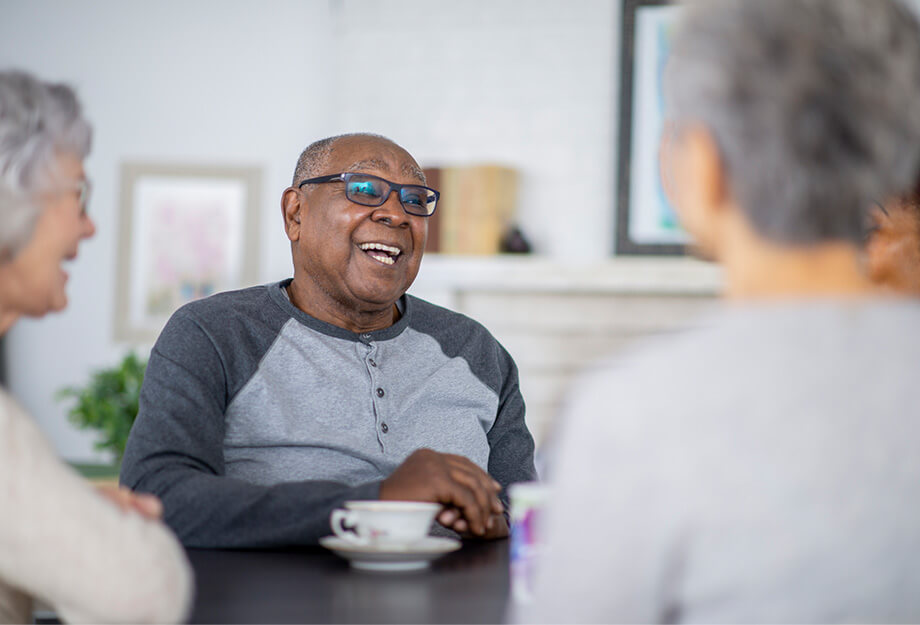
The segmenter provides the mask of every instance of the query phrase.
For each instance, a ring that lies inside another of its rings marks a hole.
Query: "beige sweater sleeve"
[[[11,398],[0,389],[0,582],[51,604],[63,620],[70,622],[179,622],[188,617],[192,592],[192,574],[184,552],[172,534],[161,523],[149,521],[134,513],[124,513],[95,492],[94,488],[59,460],[34,423]]]

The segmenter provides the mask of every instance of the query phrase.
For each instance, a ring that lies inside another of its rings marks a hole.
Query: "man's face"
[[[300,192],[300,210],[286,221],[288,236],[292,240],[296,282],[309,283],[314,296],[328,298],[327,303],[347,311],[372,312],[391,307],[411,285],[417,275],[427,238],[427,218],[407,214],[399,201],[398,194],[392,193],[381,207],[367,207],[346,199],[344,182],[305,185]],[[359,136],[342,138],[335,143],[322,175],[352,172],[372,174],[396,183],[424,184],[416,174],[418,167],[413,158],[402,148],[383,139]],[[388,253],[374,246],[386,246]]]
[[[920,211],[899,199],[886,203],[885,211],[875,207],[870,214],[872,231],[866,247],[869,273],[872,280],[877,283],[903,293],[920,295]]]

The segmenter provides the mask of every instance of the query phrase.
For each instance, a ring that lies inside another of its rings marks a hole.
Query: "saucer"
[[[358,545],[336,536],[326,536],[319,540],[320,544],[340,556],[350,561],[351,566],[357,569],[376,571],[406,571],[419,570],[428,567],[431,561],[445,554],[461,548],[461,541],[451,538],[430,536],[405,544],[389,544],[384,546],[366,545]]]

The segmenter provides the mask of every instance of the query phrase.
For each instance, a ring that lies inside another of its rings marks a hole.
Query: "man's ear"
[[[299,241],[302,213],[305,208],[302,194],[295,188],[289,186],[282,195],[281,204],[284,220],[286,234],[290,241]]]

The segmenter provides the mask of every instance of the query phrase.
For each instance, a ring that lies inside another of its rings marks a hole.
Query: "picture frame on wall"
[[[185,303],[219,292],[254,285],[258,279],[259,205],[261,174],[259,168],[131,162],[123,164],[121,175],[121,205],[115,324],[115,340],[146,343],[154,341],[172,313]]]
[[[672,0],[623,0],[620,71],[618,180],[617,185],[615,255],[682,255],[690,239],[679,223],[661,182],[659,167],[659,149],[664,118],[664,104],[662,81],[673,29],[682,8]]]

